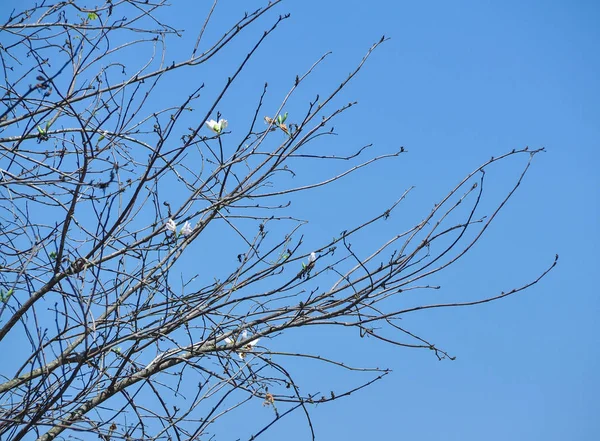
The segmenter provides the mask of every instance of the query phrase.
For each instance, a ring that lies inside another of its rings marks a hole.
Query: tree
[[[217,422],[238,414],[239,409],[260,403],[273,408],[272,422],[253,428],[256,437],[295,409],[305,413],[310,430],[313,404],[335,401],[382,378],[389,370],[350,367],[341,360],[306,352],[296,353],[273,350],[274,338],[294,330],[333,326],[357,328],[356,337],[379,339],[397,346],[428,349],[440,359],[451,358],[447,352],[400,325],[398,319],[408,312],[489,302],[517,293],[540,281],[556,263],[525,285],[473,302],[404,306],[394,300],[408,290],[435,289],[429,279],[454,263],[472,248],[519,186],[538,150],[519,149],[488,160],[451,189],[419,223],[379,244],[370,244],[370,254],[357,253],[352,242],[390,217],[410,190],[394,196],[395,202],[363,223],[350,227],[340,221],[341,234],[308,250],[301,232],[305,221],[290,215],[290,205],[302,194],[318,190],[376,162],[398,158],[405,150],[372,154],[368,145],[346,155],[307,152],[307,146],[332,133],[331,122],[355,103],[334,107],[335,100],[385,38],[375,43],[355,69],[327,95],[308,102],[303,114],[287,112],[290,100],[325,56],[291,82],[291,88],[275,112],[264,109],[269,86],[258,93],[255,108],[246,122],[228,120],[222,102],[248,65],[287,16],[272,16],[277,0],[243,16],[212,42],[205,34],[215,7],[210,8],[188,57],[171,62],[167,45],[182,33],[160,19],[164,1],[107,0],[85,8],[71,1],[39,4],[12,14],[2,26],[0,57],[5,78],[0,119],[1,179],[0,345],[14,356],[2,363],[0,391],[0,435],[14,441],[37,438],[42,441],[87,432],[109,439],[196,439],[209,437]],[[254,42],[210,101],[203,84],[190,85],[185,99],[172,104],[170,90],[179,72],[206,68],[242,36]],[[298,358],[371,376],[346,390],[318,392],[297,381],[290,367]],[[486,170],[510,157],[526,157],[521,175],[487,216],[479,215]],[[305,160],[348,163],[346,170],[316,182],[296,184]],[[219,252],[198,254],[200,241],[221,237]],[[149,47],[154,54],[137,68],[131,55]],[[223,263],[210,254],[226,255]]]

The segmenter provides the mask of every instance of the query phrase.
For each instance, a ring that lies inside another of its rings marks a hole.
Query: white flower
[[[193,229],[188,221],[187,220],[181,230],[181,234],[184,236],[187,236],[192,233]]]
[[[224,130],[225,130],[228,125],[228,121],[224,119],[221,119],[217,122],[211,119],[206,121],[206,125],[212,130],[216,133],[219,134]]]
[[[257,338],[252,340],[248,343],[239,348],[236,352],[241,360],[244,360],[248,352],[252,351],[253,347],[257,344],[260,339],[261,338]],[[238,344],[242,341],[248,339],[248,334],[246,330],[245,330],[235,339],[231,337],[225,337],[224,341],[226,345],[234,345]]]
[[[310,256],[309,257],[309,264],[311,264],[315,262],[316,260],[316,256],[315,252],[311,252]]]
[[[166,227],[169,231],[174,232],[175,232],[177,225],[172,219],[169,219],[166,224]]]
[[[242,347],[243,351],[238,352],[238,355],[242,361],[245,357],[246,356],[246,352],[251,351],[253,347],[257,344],[260,339],[258,338],[251,341]],[[241,335],[241,339],[245,340],[249,337],[246,330],[244,330]]]
[[[257,344],[260,339],[261,338],[257,338],[247,343],[244,347],[244,349],[250,349]],[[248,338],[247,332],[243,330],[242,335],[242,339],[244,339],[244,340]]]

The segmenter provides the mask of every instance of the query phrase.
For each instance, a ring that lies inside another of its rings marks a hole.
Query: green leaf
[[[37,129],[40,135],[45,135],[46,132],[45,132],[38,124]]]
[[[99,142],[103,140],[104,138],[105,140],[105,135],[103,134],[99,137],[98,142]]]
[[[6,303],[10,297],[13,293],[13,289],[11,289],[7,292],[5,294],[3,290],[0,290],[0,301],[4,303]]]
[[[98,15],[96,13],[92,12],[89,12],[87,16],[89,20],[94,20],[98,19]]]
[[[57,252],[52,251],[49,255],[51,259],[56,259],[57,254],[55,253]]]

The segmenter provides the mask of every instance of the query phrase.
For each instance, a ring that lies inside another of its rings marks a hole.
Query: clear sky
[[[600,26],[600,6],[594,1],[427,1],[285,1],[278,11],[293,14],[276,36],[287,47],[283,54],[271,50],[247,81],[255,88],[265,80],[286,90],[292,78],[328,50],[334,53],[316,77],[332,88],[382,33],[390,37],[344,94],[344,99],[360,102],[336,127],[340,141],[354,146],[369,142],[385,151],[403,144],[410,153],[395,162],[379,165],[344,182],[351,208],[332,220],[362,219],[357,209],[377,210],[410,185],[417,185],[408,206],[422,214],[459,178],[489,157],[519,147],[546,148],[548,152],[539,156],[519,192],[472,255],[440,277],[444,289],[430,299],[467,298],[499,292],[528,279],[549,264],[556,252],[561,256],[559,266],[540,284],[513,298],[472,309],[445,310],[404,319],[409,324],[458,357],[454,362],[436,360],[430,353],[399,349],[374,343],[331,338],[327,331],[315,331],[315,344],[341,345],[352,360],[392,368],[395,372],[371,388],[313,413],[318,439],[481,440],[594,440],[600,432],[600,350],[600,292],[593,278],[600,268],[598,254],[600,131]],[[265,436],[267,440],[305,440],[308,434],[300,413]]]
[[[546,148],[547,152],[537,156],[522,186],[473,252],[435,280],[443,289],[423,294],[423,303],[479,298],[500,293],[536,277],[560,254],[559,266],[539,284],[518,295],[493,303],[471,308],[439,310],[405,317],[403,323],[457,357],[455,361],[439,361],[429,352],[392,347],[339,331],[313,329],[309,335],[313,352],[335,354],[357,364],[392,368],[392,375],[344,400],[316,408],[312,415],[318,440],[418,440],[503,441],[510,440],[579,441],[598,439],[600,431],[600,293],[595,279],[600,268],[599,204],[600,120],[600,3],[593,1],[427,1],[285,0],[269,17],[292,13],[260,52],[219,107],[235,136],[236,120],[247,119],[266,80],[271,87],[267,103],[275,110],[297,74],[301,74],[324,53],[333,51],[295,103],[298,110],[318,93],[334,89],[384,33],[390,40],[380,47],[338,101],[360,102],[334,124],[339,136],[327,140],[352,149],[373,142],[376,151],[388,152],[404,145],[408,153],[393,161],[377,164],[329,188],[302,197],[293,208],[313,222],[303,230],[308,242],[326,239],[380,211],[413,184],[416,188],[388,227],[356,245],[360,251],[422,218],[453,185],[485,160],[519,147]],[[192,71],[172,88],[174,94],[204,81],[208,89],[220,86],[251,41],[228,48],[210,72]],[[211,2],[178,1],[162,16],[193,39]],[[265,4],[257,0],[221,0],[206,38],[217,35],[243,11]],[[265,440],[305,440],[310,435],[302,415],[298,412],[261,437]],[[354,381],[351,377],[316,369],[303,375],[327,387]],[[490,178],[491,196],[515,175],[510,162]],[[284,340],[293,350],[307,341],[306,335]],[[239,423],[216,439],[237,439]],[[9,0],[0,9],[3,13],[20,2]]]

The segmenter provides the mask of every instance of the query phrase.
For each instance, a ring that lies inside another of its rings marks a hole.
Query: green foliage
[[[7,303],[9,299],[12,295],[14,291],[12,290],[14,289],[11,289],[5,292],[4,290],[0,290],[0,302],[5,303]]]

